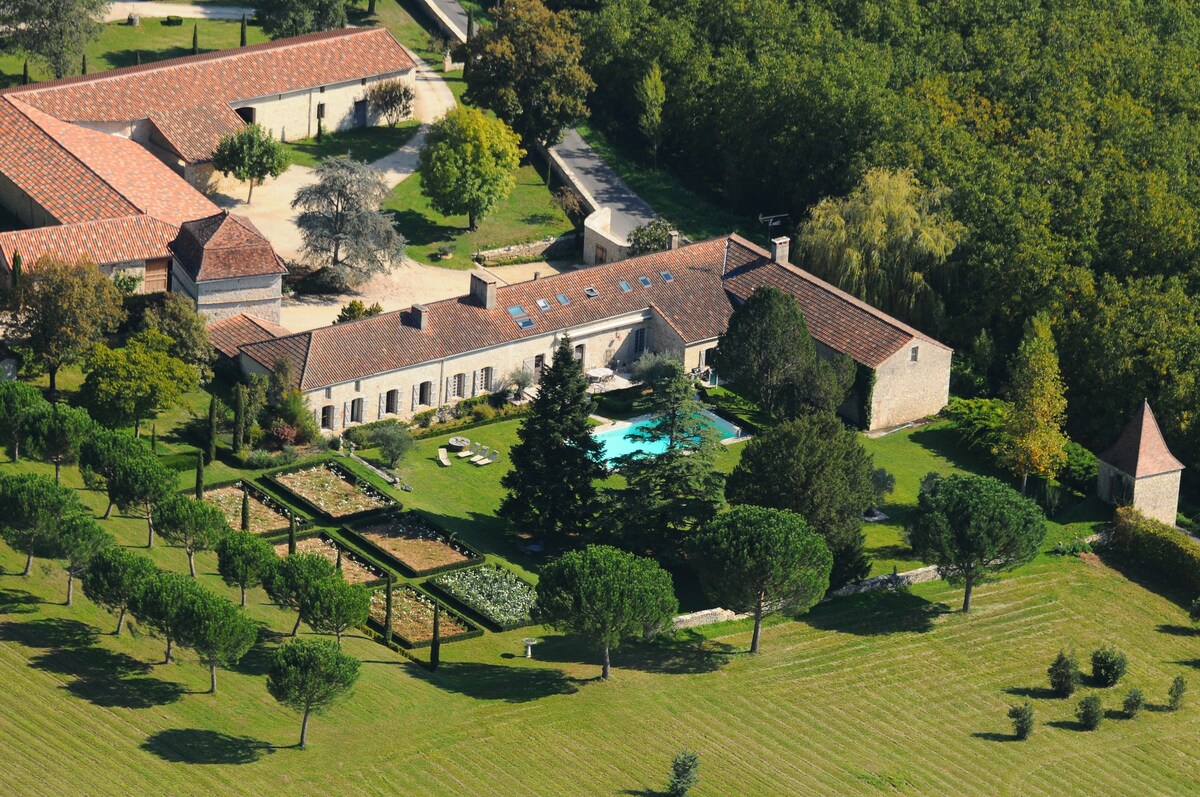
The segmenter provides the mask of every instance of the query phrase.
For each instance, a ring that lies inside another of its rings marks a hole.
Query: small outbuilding
[[[1176,524],[1181,476],[1184,465],[1172,455],[1167,446],[1148,402],[1143,402],[1139,411],[1126,427],[1114,445],[1100,455],[1097,493],[1101,499],[1114,504],[1128,504],[1145,516],[1174,526]]]

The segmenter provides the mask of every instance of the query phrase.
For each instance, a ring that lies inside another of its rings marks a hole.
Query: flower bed
[[[377,511],[397,505],[395,501],[337,464],[330,462],[322,462],[317,464],[267,476],[269,480],[318,515],[332,519],[345,519]]]
[[[249,501],[250,509],[250,531],[255,534],[265,535],[288,529],[290,521],[284,509],[255,491],[250,491]],[[230,527],[236,530],[241,528],[242,488],[237,484],[204,491],[204,499],[218,507],[224,515]]]
[[[336,565],[338,558],[338,552],[341,548],[341,568],[343,579],[352,584],[373,584],[385,579],[385,574],[374,566],[363,561],[325,535],[321,534],[297,541],[296,547],[297,553],[317,553]],[[274,545],[275,552],[282,558],[288,555],[288,543],[284,542]]]
[[[469,546],[448,537],[443,530],[419,513],[411,511],[392,515],[376,521],[366,521],[344,529],[343,533],[372,555],[413,577],[418,577],[477,564],[483,561],[483,557]]]
[[[392,601],[392,624],[393,636],[406,648],[429,646],[432,642],[433,630],[434,601],[410,586],[402,585],[393,588]],[[440,638],[443,643],[462,640],[482,635],[483,631],[460,616],[443,607],[440,619]],[[377,589],[372,593],[370,608],[370,622],[378,630],[383,630],[386,619],[386,589]]]
[[[510,571],[493,565],[440,574],[426,583],[461,604],[501,630],[509,630],[531,624],[532,620],[530,615],[536,596],[534,587]]]

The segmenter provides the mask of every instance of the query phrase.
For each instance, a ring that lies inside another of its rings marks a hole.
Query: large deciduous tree
[[[1008,396],[1010,403],[1005,420],[1005,443],[1000,450],[1001,458],[1020,480],[1022,495],[1025,491],[1030,473],[1051,479],[1066,462],[1066,445],[1068,441],[1063,429],[1067,404],[1055,341],[1047,315],[1039,314],[1030,319],[1027,330],[1013,361]]]
[[[217,546],[223,537],[231,533],[224,514],[218,507],[203,501],[176,494],[160,502],[155,512],[158,532],[167,542],[183,549],[187,553],[190,575],[195,578],[195,555],[197,551],[209,550]]]
[[[465,45],[467,97],[471,103],[493,111],[520,135],[527,144],[554,145],[560,140],[565,130],[587,115],[586,98],[595,85],[581,64],[582,46],[572,18],[565,13],[551,11],[539,0],[510,0],[494,13],[492,26],[481,31]]]
[[[258,536],[247,533],[228,533],[216,545],[218,572],[227,585],[239,587],[241,596],[240,601],[242,606],[246,606],[246,589],[262,584],[264,579],[269,576],[276,561],[276,554],[270,545]]]
[[[873,462],[855,435],[833,415],[817,413],[770,429],[751,440],[726,483],[726,497],[732,504],[750,504],[796,512],[807,521],[809,528],[824,538],[833,556],[834,565],[830,580],[831,587],[836,588],[866,576],[870,566],[864,548],[861,516],[875,501],[875,491],[872,479]]]
[[[86,368],[87,374],[80,392],[80,399],[96,419],[110,427],[133,425],[135,434],[140,436],[140,425],[143,420],[156,418],[159,413],[177,404],[185,392],[195,389],[198,383],[197,369],[170,355],[170,339],[152,328],[134,335],[123,348],[112,349],[102,344],[98,344]]]
[[[828,589],[833,559],[823,538],[809,529],[803,517],[788,511],[752,506],[738,506],[715,518],[688,541],[690,561],[699,574],[706,592],[720,606],[754,615],[754,627],[750,652],[758,653],[762,618],[766,612],[785,610],[802,613],[816,604]]]
[[[467,215],[469,230],[476,231],[481,218],[485,217],[510,194],[516,184],[515,173],[522,155],[518,137],[505,123],[474,108],[460,105],[433,124],[419,155],[419,166],[422,192],[429,198],[434,209],[445,215]]]
[[[629,256],[636,256],[665,250],[669,248],[671,234],[675,229],[666,219],[656,218],[633,229],[628,235],[629,249]]]
[[[181,293],[168,292],[161,295],[161,304],[148,308],[142,321],[143,328],[157,330],[171,340],[167,348],[168,354],[195,368],[201,381],[207,383],[212,377],[212,365],[216,358],[216,351],[208,336],[206,319],[196,311],[194,302]]]
[[[63,78],[76,64],[85,63],[84,48],[99,36],[102,30],[101,20],[107,7],[105,0],[4,0],[0,5],[0,26],[13,46],[44,59],[56,78]]]
[[[598,509],[598,497],[594,481],[604,475],[600,443],[592,436],[588,420],[593,405],[587,390],[587,381],[579,362],[575,360],[570,339],[564,335],[555,352],[552,365],[543,372],[538,394],[517,433],[518,442],[511,451],[513,467],[500,481],[508,492],[499,509],[500,514],[537,538],[561,544],[565,535],[579,534],[587,531]]]
[[[257,123],[252,123],[222,137],[212,155],[213,166],[216,171],[249,184],[247,204],[252,202],[253,188],[267,179],[277,177],[284,173],[291,163],[290,151],[268,131]]]
[[[635,88],[635,94],[640,107],[638,118],[638,128],[650,148],[653,165],[657,169],[657,159],[663,133],[663,110],[666,99],[666,91],[662,76],[662,72],[658,62],[654,60]]]
[[[57,553],[60,523],[73,515],[85,511],[74,491],[40,475],[23,473],[0,475],[0,535],[10,547],[27,557],[22,576],[29,576],[34,556],[52,556]]]
[[[273,654],[267,680],[267,691],[281,703],[303,714],[299,748],[306,748],[308,723],[312,711],[319,713],[330,706],[353,686],[359,674],[359,661],[343,653],[334,642],[327,640],[295,640],[279,647]]]
[[[255,0],[255,16],[265,33],[273,39],[286,38],[345,27],[347,23],[346,6],[345,0]]]
[[[86,411],[59,403],[43,403],[39,411],[35,413],[30,431],[31,445],[38,458],[53,463],[55,468],[55,482],[61,482],[61,465],[77,463],[82,444],[93,431],[94,423]]]
[[[115,330],[124,317],[121,295],[111,279],[104,275],[95,264],[86,260],[70,263],[46,256],[41,258],[24,278],[20,304],[16,310],[13,329],[14,337],[23,343],[48,373],[51,394],[57,393],[57,374],[61,367],[77,363],[106,334]]]
[[[0,381],[0,435],[11,459],[15,462],[19,461],[22,447],[27,441],[48,404],[39,391],[32,386],[18,380]]]
[[[368,87],[366,96],[371,108],[382,114],[390,126],[394,127],[412,114],[415,92],[409,82],[401,78],[393,78],[374,82]]]
[[[210,668],[210,693],[217,693],[216,671],[218,667],[230,667],[236,664],[254,644],[257,638],[257,626],[243,611],[222,597],[204,589],[194,594],[185,603],[180,624],[183,644],[195,651],[201,662]]]
[[[158,572],[154,564],[147,557],[132,553],[120,546],[109,546],[100,551],[92,561],[83,585],[84,594],[94,603],[110,611],[119,613],[114,636],[119,636],[123,628],[126,615],[146,581]]]
[[[932,479],[919,495],[917,508],[906,527],[906,537],[917,556],[926,563],[936,565],[940,576],[952,584],[964,584],[963,613],[969,612],[973,588],[987,579],[990,573],[1013,569],[1031,560],[1037,553],[1046,535],[1045,519],[1039,507],[1003,483],[991,477],[953,474]]]
[[[388,272],[403,255],[406,241],[396,230],[389,215],[380,210],[390,188],[381,172],[364,163],[343,157],[324,159],[315,169],[316,181],[300,188],[290,206],[299,212],[296,223],[302,237],[302,253],[315,264],[327,269],[335,280],[352,287],[375,274]]]
[[[534,614],[539,621],[580,636],[600,649],[602,654],[602,678],[610,678],[610,650],[628,639],[649,636],[664,627],[679,610],[670,575],[651,559],[637,556],[609,546],[590,545],[584,549],[569,552],[544,567],[538,583]]]

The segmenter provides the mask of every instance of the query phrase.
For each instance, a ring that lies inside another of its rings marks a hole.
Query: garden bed
[[[393,637],[406,648],[425,647],[432,643],[435,600],[406,585],[393,587],[392,602],[392,627]],[[442,643],[463,640],[481,636],[482,630],[456,613],[444,607],[440,619],[440,639]],[[386,589],[376,589],[371,596],[369,625],[377,631],[383,632],[386,616]]]
[[[532,624],[531,612],[536,595],[534,587],[512,572],[496,566],[485,566],[470,569],[444,573],[426,582],[426,588],[477,615],[496,630],[510,630]]]
[[[361,522],[343,529],[343,534],[384,563],[393,566],[411,577],[419,577],[474,565],[483,562],[483,556],[469,546],[450,537],[439,527],[417,512],[410,511],[395,514],[376,520]]]
[[[344,580],[352,584],[363,584],[374,585],[385,580],[385,573],[377,567],[363,560],[325,534],[321,533],[297,541],[296,546],[297,553],[314,553],[322,556],[336,565],[338,561],[338,552],[341,551],[341,570]],[[282,558],[288,556],[288,541],[274,545],[275,553]]]
[[[326,461],[303,467],[275,473],[264,477],[272,484],[316,515],[331,520],[344,520],[361,517],[397,506],[397,502],[337,463]]]
[[[248,488],[250,511],[250,532],[259,535],[270,535],[289,529],[290,519],[287,510],[269,497],[257,490]],[[225,516],[230,528],[237,530],[241,528],[242,493],[243,489],[239,482],[225,486],[206,489],[204,493],[204,499],[218,507]]]

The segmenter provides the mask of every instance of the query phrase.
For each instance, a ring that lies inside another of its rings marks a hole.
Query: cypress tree
[[[14,253],[12,261],[12,287],[15,292],[21,287],[22,275],[22,269],[23,261],[20,253]]]
[[[234,455],[240,455],[242,451],[242,440],[244,435],[245,425],[245,394],[242,385],[236,385],[234,389],[235,393],[235,413],[232,446]]]
[[[241,517],[241,531],[250,531],[250,509],[249,494],[247,488],[243,486],[242,494]]]
[[[476,25],[473,11],[468,11],[467,29],[466,33],[467,41],[473,40],[476,32]]]
[[[87,58],[86,53],[83,53],[81,61],[81,75],[88,75],[87,64]]]
[[[151,450],[157,452],[157,446],[156,423],[152,424],[151,443]]]
[[[240,26],[240,46],[243,47],[247,46],[247,15],[243,13]]]
[[[28,64],[28,60],[24,60],[22,79],[22,85],[28,85],[30,82],[29,69]]]
[[[141,56],[140,49],[135,51],[135,65],[141,65],[142,61]]]
[[[435,601],[434,609],[433,628],[433,634],[431,646],[430,661],[430,670],[435,671],[439,665],[440,659],[440,603]]]
[[[289,555],[294,555],[296,552],[296,547],[297,527],[296,516],[293,511],[290,515],[290,520],[288,542],[288,549]]]
[[[217,414],[216,397],[214,394],[210,399],[208,415],[208,430],[206,458],[207,464],[211,464],[215,459],[217,442]]]
[[[198,24],[194,24],[193,28],[192,47],[192,54],[196,56],[199,52],[198,45]]]
[[[386,584],[385,624],[384,636],[385,644],[390,645],[392,641],[392,597],[394,578],[392,574],[388,572]]]
[[[339,545],[336,549],[336,554],[335,569],[341,572],[342,568],[342,549]]]
[[[202,500],[204,496],[204,461],[203,454],[198,451],[197,455],[195,481],[195,499]]]

